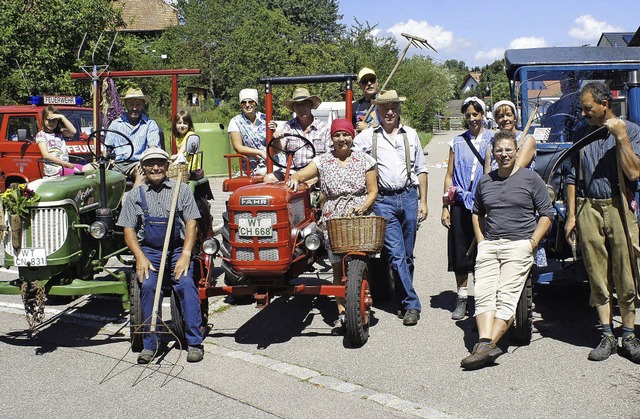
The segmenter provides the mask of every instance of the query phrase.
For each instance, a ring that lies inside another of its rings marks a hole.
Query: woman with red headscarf
[[[322,215],[320,224],[326,226],[326,221],[332,218],[344,217],[352,213],[359,215],[367,215],[372,214],[372,208],[378,193],[375,160],[365,152],[351,150],[355,132],[351,121],[344,118],[340,118],[333,121],[331,128],[332,149],[330,153],[325,153],[316,157],[304,168],[291,176],[286,185],[295,191],[300,183],[315,177],[319,177],[321,191],[326,199],[322,205]],[[333,284],[342,284],[342,269],[341,258],[331,252],[327,233],[325,228],[325,241],[333,270]],[[344,298],[336,298],[339,316],[332,333],[336,335],[344,334],[345,311]]]

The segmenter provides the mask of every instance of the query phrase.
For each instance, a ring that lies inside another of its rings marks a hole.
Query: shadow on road
[[[599,323],[595,308],[589,307],[589,284],[580,283],[570,285],[556,286],[552,284],[544,286],[538,286],[534,288],[534,328],[538,330],[541,337],[549,338],[577,346],[592,348],[596,346],[600,340],[599,333],[596,327]]]
[[[56,314],[47,318],[44,322],[37,326],[34,332],[28,331],[26,320],[21,318],[22,325],[16,324],[16,329],[23,326],[23,330],[16,330],[0,335],[0,342],[10,345],[25,347],[34,347],[35,355],[41,355],[53,352],[60,347],[90,347],[128,341],[127,326],[125,314],[119,301],[93,297],[89,297],[73,303]],[[113,333],[109,333],[103,328],[107,325],[115,322],[122,323],[122,327]],[[48,299],[48,307],[53,306],[57,301]]]
[[[258,310],[256,314],[233,333],[228,333],[220,331],[215,331],[207,336],[213,337],[232,336],[237,343],[244,344],[256,345],[257,349],[264,349],[273,344],[288,342],[295,337],[312,337],[322,335],[330,335],[334,323],[337,318],[337,311],[333,298],[322,296],[311,296],[302,295],[294,297],[282,296],[273,299],[267,307]],[[320,316],[326,327],[311,327],[315,316]],[[371,327],[376,325],[377,321],[373,312],[370,318]],[[349,347],[348,342],[344,338],[343,343],[345,347]]]
[[[535,287],[534,304],[534,331],[533,341],[539,338],[549,338],[577,346],[592,348],[599,343],[598,320],[596,310],[588,306],[589,296],[589,285],[584,283],[575,283],[570,285],[539,285]],[[470,296],[470,305],[468,317],[455,323],[464,331],[464,345],[470,352],[478,339],[478,334],[473,312],[473,297]],[[430,297],[430,304],[432,308],[452,311],[455,305],[456,295],[455,291],[446,291]],[[500,345],[507,347],[514,344],[508,332]]]

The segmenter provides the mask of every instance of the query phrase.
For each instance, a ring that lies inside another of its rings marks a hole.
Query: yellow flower
[[[32,190],[27,188],[25,184],[18,184],[14,183],[1,194],[0,199],[5,210],[11,214],[18,215],[22,218],[28,218],[29,212],[27,206],[36,202],[41,198]]]

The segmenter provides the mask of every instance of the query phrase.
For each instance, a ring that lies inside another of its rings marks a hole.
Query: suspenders
[[[408,178],[408,184],[411,185],[411,172],[410,149],[409,144],[406,132],[402,132],[403,142],[404,140],[405,158],[406,170]],[[372,156],[376,162],[378,161],[377,156],[377,137],[378,133],[374,130],[372,140]]]

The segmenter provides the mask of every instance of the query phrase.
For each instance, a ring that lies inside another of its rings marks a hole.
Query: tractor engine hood
[[[100,203],[100,184],[98,171],[94,172],[89,172],[82,175],[77,174],[69,176],[61,176],[49,178],[39,179],[30,183],[29,188],[35,191],[40,197],[40,202],[50,202],[68,200],[74,201],[79,209],[96,203]],[[107,207],[115,209],[120,205],[126,186],[126,177],[118,172],[107,170],[106,173],[107,203]]]

